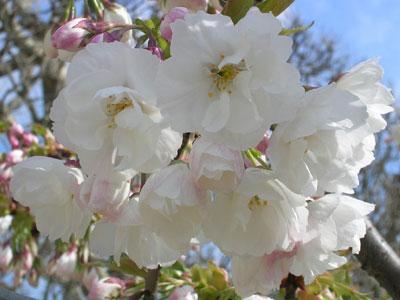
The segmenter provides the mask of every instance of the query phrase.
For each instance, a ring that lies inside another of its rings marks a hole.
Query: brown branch
[[[361,250],[358,256],[357,256],[362,265],[362,268],[365,270],[379,282],[382,287],[384,287],[393,299],[400,299],[400,258],[380,234],[371,222],[372,221],[366,219],[367,227],[367,234],[361,241]]]
[[[148,270],[148,273],[145,281],[145,285],[144,300],[154,300],[155,298],[155,296],[154,295],[157,289],[158,277],[159,279],[160,271],[160,267],[157,268]]]

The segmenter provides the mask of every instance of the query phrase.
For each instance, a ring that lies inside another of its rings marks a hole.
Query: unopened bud
[[[37,144],[39,142],[38,137],[30,133],[23,133],[23,135],[22,136],[24,145],[29,147],[30,146],[33,144]]]
[[[0,246],[0,271],[4,272],[7,271],[13,258],[13,253],[11,248],[10,245],[6,245],[4,246]]]
[[[24,152],[20,149],[14,149],[6,155],[6,163],[10,165],[14,165],[20,162],[24,159]]]
[[[67,22],[61,26],[53,33],[52,38],[52,44],[55,48],[72,52],[78,51],[82,46],[83,40],[91,33],[86,29],[91,27],[91,23],[88,19],[82,18],[77,18]]]
[[[184,19],[185,15],[189,12],[187,8],[183,7],[174,7],[166,14],[162,22],[161,21],[160,30],[161,34],[166,40],[171,41],[172,37],[172,35],[171,24],[180,19]]]

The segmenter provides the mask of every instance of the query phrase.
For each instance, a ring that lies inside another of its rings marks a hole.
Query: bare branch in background
[[[400,258],[380,234],[370,221],[366,219],[367,225],[367,233],[364,239],[361,240],[361,250],[359,255],[357,256],[362,264],[362,268],[364,269],[380,283],[394,299],[400,299]]]

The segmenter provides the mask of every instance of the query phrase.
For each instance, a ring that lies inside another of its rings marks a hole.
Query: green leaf
[[[283,29],[280,33],[280,35],[288,36],[291,35],[308,30],[310,28],[314,25],[315,22],[313,20],[310,24],[302,26],[298,26],[293,28]]]
[[[65,242],[60,239],[58,239],[55,241],[55,245],[56,249],[59,253],[63,253],[67,251],[69,246],[69,243]]]
[[[0,123],[0,133],[4,133],[9,130],[10,126],[10,122],[1,120]]]
[[[208,283],[220,291],[224,290],[229,287],[228,286],[227,277],[226,271],[221,268],[218,268],[214,263],[210,262],[209,261],[208,266],[209,272]]]
[[[260,10],[262,12],[266,13],[271,12],[274,16],[278,16],[280,14],[291,5],[294,1],[295,0],[265,0],[265,1],[258,4],[257,6]]]
[[[145,278],[146,278],[147,274],[146,270],[141,268],[133,261],[126,255],[122,254],[120,259],[119,266],[115,261],[111,262],[110,267],[111,270],[119,271],[123,273],[138,276]]]
[[[199,299],[204,299],[211,300],[218,299],[218,290],[211,286],[208,286],[203,288],[198,291]]]
[[[226,15],[230,17],[234,23],[236,23],[245,16],[249,9],[253,6],[254,2],[253,0],[228,0],[223,9],[222,14]]]
[[[207,285],[208,272],[207,269],[202,268],[199,266],[196,265],[191,268],[192,281],[196,283],[201,283],[205,285]]]
[[[14,217],[13,221],[12,222],[12,227],[14,231],[14,234],[12,238],[12,242],[11,244],[14,251],[18,253],[21,253],[25,244],[30,236],[31,236],[31,232],[33,225],[33,219],[29,214],[28,212],[24,211],[20,212],[18,212]]]
[[[45,127],[42,125],[35,123],[34,125],[33,123],[32,129],[32,133],[37,135],[44,136],[46,135],[46,127]]]

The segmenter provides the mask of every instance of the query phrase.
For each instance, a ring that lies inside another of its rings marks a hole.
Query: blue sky
[[[379,57],[385,71],[384,81],[393,85],[394,91],[398,96],[400,93],[400,34],[399,30],[400,26],[400,0],[295,0],[294,4],[290,7],[287,13],[300,15],[306,21],[305,24],[315,19],[315,25],[310,30],[328,35],[334,37],[339,43],[341,52],[349,55],[351,63],[356,63],[366,58],[375,57]]]

